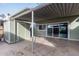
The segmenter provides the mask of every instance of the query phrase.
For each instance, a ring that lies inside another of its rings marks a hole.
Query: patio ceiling
[[[79,4],[77,3],[51,3],[47,4],[43,4],[39,6],[38,6],[35,8],[31,10],[26,11],[24,11],[28,13],[26,13],[21,15],[21,16],[15,18],[19,20],[24,20],[31,21],[31,11],[33,10],[34,11],[34,15],[35,21],[39,21],[43,20],[52,19],[60,17],[65,17],[70,16],[79,15]]]

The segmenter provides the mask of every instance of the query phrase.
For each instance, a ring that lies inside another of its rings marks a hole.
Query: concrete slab
[[[40,37],[36,37],[36,43],[33,45],[35,45],[34,48],[34,56],[79,56],[79,42],[73,41],[64,40],[63,38],[63,40],[59,39],[49,38]],[[33,56],[32,49],[32,44],[31,40],[26,40],[13,44],[8,44],[4,42],[0,42],[0,56]]]

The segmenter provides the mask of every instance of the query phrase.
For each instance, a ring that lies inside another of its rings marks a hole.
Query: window
[[[41,30],[45,30],[46,29],[46,25],[45,25],[41,24],[43,25],[38,25],[38,29]]]

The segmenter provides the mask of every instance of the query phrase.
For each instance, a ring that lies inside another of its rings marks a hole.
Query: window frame
[[[46,30],[46,24],[42,24],[37,24],[37,30],[40,31],[45,31]],[[45,26],[45,28],[43,29],[39,29],[39,27],[40,25],[43,26]]]

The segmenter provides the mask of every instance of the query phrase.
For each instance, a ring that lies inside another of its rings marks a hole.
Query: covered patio
[[[72,23],[74,19],[76,19],[79,15],[79,11],[78,13],[79,9],[79,4],[73,3],[68,3],[70,4],[64,3],[50,3],[52,4],[48,3],[50,4],[40,4],[42,5],[35,7],[37,8],[31,9],[26,9],[22,11],[21,12],[16,14],[11,17],[11,21],[15,20],[13,21],[15,21],[15,31],[14,31],[16,35],[14,39],[15,39],[14,42],[18,41],[19,40],[18,37],[22,38],[20,39],[25,39],[25,40],[21,42],[26,42],[25,45],[25,46],[27,46],[22,48],[26,50],[19,50],[21,51],[20,54],[20,55],[74,55],[79,55],[78,51],[79,47],[78,46],[79,42],[74,41],[70,41],[68,40],[72,39],[73,35],[72,32],[68,31],[68,36],[67,40],[66,40],[59,38],[53,38],[41,36],[37,36],[37,34],[35,34],[34,28],[34,24],[42,24],[53,23],[60,22],[69,21],[68,28],[68,30],[69,30],[69,23],[70,24]],[[26,28],[27,28],[27,32],[28,32],[27,35],[29,36],[23,35],[26,34],[24,31],[26,31],[24,28],[24,30],[20,29],[25,27]],[[29,31],[30,26],[32,30],[31,36],[30,36],[29,32],[30,34],[30,29]],[[19,54],[16,53],[18,53],[16,50],[15,55],[19,55]],[[21,44],[21,43],[20,42],[18,43],[12,45]],[[18,22],[19,27],[17,26],[16,26],[17,24]],[[22,27],[19,25],[20,24],[24,27]],[[10,23],[12,24],[14,22]],[[19,28],[20,26],[22,28]],[[13,32],[12,35],[14,35]],[[27,38],[30,37],[30,39]],[[24,36],[25,38],[22,37]],[[10,25],[12,26],[14,25]],[[18,28],[18,32],[17,30]],[[71,34],[72,34],[72,35],[69,35]],[[22,33],[23,31],[23,34]],[[20,34],[22,35],[19,35]],[[33,40],[30,40],[31,39]],[[26,54],[25,52],[26,51]],[[28,51],[28,54],[27,53]]]

